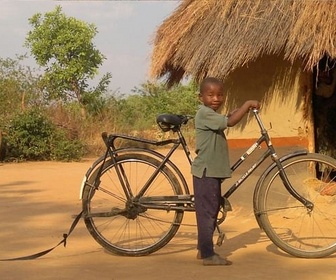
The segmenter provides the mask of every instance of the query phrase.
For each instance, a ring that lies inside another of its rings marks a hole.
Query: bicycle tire
[[[83,207],[85,224],[89,232],[98,243],[107,250],[117,255],[132,256],[141,256],[150,254],[158,250],[167,244],[174,236],[178,230],[183,217],[183,211],[173,211],[146,209],[130,208],[125,212],[108,217],[96,217],[97,213],[105,213],[114,209],[125,209],[132,202],[126,198],[126,195],[116,174],[116,164],[110,159],[104,163],[98,183],[94,185],[100,166],[96,167],[95,171],[91,173],[84,188],[82,205]],[[122,166],[126,177],[131,188],[132,196],[136,196],[144,183],[159,165],[160,161],[152,157],[142,154],[125,154],[116,157],[116,163]],[[163,166],[158,175],[143,196],[152,195],[177,195],[182,194],[182,189],[176,177],[169,168]]]
[[[336,252],[336,160],[320,154],[308,153],[308,154],[293,157],[282,162],[286,174],[294,189],[301,195],[314,204],[314,208],[310,211],[300,202],[293,197],[286,189],[281,179],[277,168],[273,168],[261,185],[257,203],[258,207],[255,214],[259,217],[259,222],[262,228],[273,243],[282,250],[294,256],[304,258],[319,258],[328,256]]]

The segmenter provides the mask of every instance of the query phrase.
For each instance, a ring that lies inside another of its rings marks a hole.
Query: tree
[[[14,115],[18,112],[23,111],[27,105],[31,105],[35,106],[40,104],[42,101],[37,85],[39,80],[39,76],[34,76],[31,70],[28,66],[24,66],[22,62],[26,56],[19,56],[15,59],[8,58],[4,59],[0,58],[0,130],[11,118]]]
[[[25,44],[30,50],[38,65],[45,67],[45,72],[42,79],[42,88],[51,99],[73,100],[77,100],[85,113],[83,95],[90,92],[88,80],[93,78],[98,72],[97,70],[105,58],[103,54],[95,47],[92,41],[95,36],[98,32],[94,24],[89,24],[72,17],[68,17],[63,13],[61,6],[57,6],[54,10],[45,14],[43,17],[41,13],[34,14],[28,21],[34,30],[28,32],[26,39]],[[99,89],[106,89],[106,86],[101,88],[101,83],[108,84],[111,77],[110,73],[106,73],[99,84]],[[96,93],[98,90],[92,90]]]

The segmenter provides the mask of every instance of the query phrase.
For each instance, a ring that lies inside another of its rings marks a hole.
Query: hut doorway
[[[313,106],[315,130],[315,151],[336,158],[336,61],[326,57],[320,61],[318,67],[314,70],[313,101]]]

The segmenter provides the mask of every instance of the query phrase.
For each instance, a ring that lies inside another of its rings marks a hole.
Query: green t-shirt
[[[206,169],[205,177],[222,178],[226,178],[231,177],[231,172],[229,160],[227,141],[223,131],[227,128],[227,116],[219,114],[209,107],[201,105],[195,117],[196,141],[196,153],[197,155],[192,164],[191,173],[195,176],[201,178],[203,174]]]

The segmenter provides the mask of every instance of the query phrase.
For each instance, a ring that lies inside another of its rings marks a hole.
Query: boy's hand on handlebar
[[[261,107],[261,103],[259,101],[255,100],[250,100],[246,102],[249,102],[249,109],[260,109]]]
[[[231,127],[237,124],[249,110],[253,108],[258,109],[260,108],[260,102],[255,100],[247,100],[241,107],[236,109],[232,111],[227,115],[228,119],[227,123],[228,127]]]

